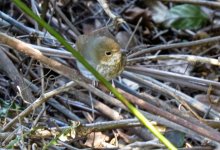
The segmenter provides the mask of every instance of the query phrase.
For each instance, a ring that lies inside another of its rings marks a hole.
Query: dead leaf
[[[129,8],[129,9],[125,11],[124,16],[125,20],[132,23],[136,24],[137,22],[140,18],[141,16],[142,18],[142,23],[146,25],[147,24],[149,23],[151,14],[150,13],[148,9],[144,9],[137,7],[132,7],[134,8]]]
[[[86,146],[96,148],[103,148],[103,147],[102,143],[108,141],[109,141],[110,137],[109,137],[101,132],[92,132],[94,133],[90,133],[87,137],[87,139],[85,143]]]

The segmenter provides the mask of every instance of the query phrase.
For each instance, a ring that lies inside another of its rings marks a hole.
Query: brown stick
[[[88,81],[87,79],[82,77],[77,71],[69,68],[70,67],[65,66],[58,62],[45,56],[39,51],[33,48],[29,45],[15,38],[9,36],[3,33],[0,33],[0,42],[4,44],[8,45],[13,48],[37,60],[38,60],[44,64],[45,64],[50,67],[57,72],[67,77],[74,78],[79,81]]]
[[[2,131],[6,131],[7,130],[15,123],[29,114],[30,114],[30,112],[34,110],[40,106],[42,104],[47,101],[47,100],[55,95],[59,94],[59,93],[67,91],[73,86],[77,83],[74,82],[72,81],[63,86],[52,91],[46,93],[40,97],[30,105],[23,111],[14,118],[2,128]]]
[[[126,108],[125,107],[121,102],[114,98],[104,93],[98,89],[87,83],[91,83],[91,81],[84,77],[77,71],[72,68],[66,66],[56,61],[45,56],[38,50],[33,48],[29,45],[15,38],[9,36],[5,34],[0,32],[0,43],[7,45],[37,60],[46,65],[54,71],[74,81],[81,86],[86,89],[90,91],[96,95],[103,99],[109,103],[115,106],[118,106],[122,108]]]
[[[20,74],[17,69],[12,62],[3,51],[0,50],[0,69],[5,72],[10,79],[14,82],[14,84],[13,88],[15,92],[19,92],[18,86],[20,89],[21,96],[23,100],[28,102],[30,103],[34,101],[34,98],[30,90]]]
[[[150,104],[128,93],[127,93],[120,89],[117,90],[131,102],[152,113],[156,114],[174,122],[192,130],[198,133],[215,141],[220,142],[220,135],[217,131],[213,129],[213,130],[210,129],[208,130],[199,126],[196,126],[192,123],[183,119],[168,112],[162,110],[153,105]]]
[[[155,51],[164,50],[178,48],[189,47],[194,46],[201,45],[209,43],[213,43],[218,42],[220,41],[220,36],[215,36],[217,37],[213,37],[199,40],[187,42],[179,43],[170,44],[160,45],[157,46],[144,49],[143,49],[140,51],[134,53],[128,56],[129,59],[132,58],[148,53],[155,52]]]

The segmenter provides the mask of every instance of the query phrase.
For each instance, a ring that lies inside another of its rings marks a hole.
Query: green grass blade
[[[19,0],[13,0],[13,1],[15,4],[17,6],[24,12],[34,19],[34,20],[38,22],[38,24],[45,28],[48,32],[56,38],[69,52],[71,52],[74,57],[82,64],[101,82],[106,86],[106,88],[110,90],[123,104],[127,106],[131,113],[135,115],[145,127],[149,129],[167,148],[173,150],[177,150],[177,148],[164,137],[159,131],[155,129],[149,121],[149,120],[145,118],[143,114],[142,114],[127,100],[114,88],[113,88],[111,84],[94,69],[78,52],[73,48],[71,46],[64,38],[49,25],[43,20],[31,11],[24,3]]]

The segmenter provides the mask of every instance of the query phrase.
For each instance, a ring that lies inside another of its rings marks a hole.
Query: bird
[[[96,69],[105,79],[109,81],[115,78],[121,74],[126,64],[126,56],[124,52],[122,52],[119,44],[107,27],[103,27],[103,28],[98,29],[88,34],[81,35],[77,38],[76,43],[76,47],[79,53],[87,60],[90,65]],[[81,63],[77,61],[77,66],[82,75],[92,80],[97,80]]]

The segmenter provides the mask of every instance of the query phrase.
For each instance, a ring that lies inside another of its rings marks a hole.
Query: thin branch
[[[27,108],[14,118],[7,124],[2,128],[2,131],[6,131],[7,130],[15,123],[20,119],[24,118],[26,115],[30,114],[30,112],[34,110],[49,99],[50,98],[60,93],[67,91],[71,88],[76,85],[76,83],[72,81],[63,86],[47,93],[46,93],[40,97],[29,106]]]
[[[66,66],[58,62],[43,55],[40,51],[36,49],[31,47],[30,45],[23,42],[15,38],[9,36],[5,34],[0,32],[0,43],[2,43],[11,47],[37,60],[46,65],[51,69],[56,72],[76,82],[81,86],[94,94],[98,96],[110,104],[114,106],[119,107],[125,110],[127,110],[125,106],[119,101],[116,98],[112,97],[109,95],[89,84],[87,83],[91,83],[91,81],[83,76],[77,71],[72,68]]]
[[[1,47],[0,49],[0,70],[4,72],[11,80],[12,81],[14,82],[14,86],[11,87],[15,89],[14,90],[17,94],[19,91],[20,96],[23,100],[26,103],[30,103],[34,101],[34,97],[31,92],[29,88],[27,88],[27,83],[26,85],[22,77],[12,61],[11,61],[5,53]]]
[[[199,133],[199,134],[209,138],[215,141],[216,141],[220,142],[220,133],[215,130],[211,128],[209,128],[209,130],[198,125],[196,127],[192,122],[188,121],[186,121],[183,119],[168,112],[164,111],[159,108],[148,103],[147,103],[141,99],[138,98],[121,90],[119,91],[131,102],[152,113],[156,114],[181,125],[194,131],[195,132]],[[125,74],[128,75],[128,73]]]
[[[70,28],[77,36],[82,35],[80,33],[76,28],[66,16],[62,11],[57,5],[55,5],[55,9],[57,12],[66,23]]]
[[[210,43],[219,42],[220,40],[220,36],[215,36],[217,37],[214,37],[198,40],[190,42],[177,43],[173,44],[169,44],[161,45],[149,48],[144,49],[140,51],[134,53],[128,56],[128,58],[131,58],[139,56],[144,54],[147,53],[155,52],[159,50],[164,50],[177,48],[188,47],[194,46],[201,45],[209,43],[210,45]]]
[[[129,59],[128,61],[129,65],[131,62],[131,64],[139,62],[141,62],[149,60],[166,60],[171,59],[182,60],[186,61],[190,63],[205,63],[217,66],[220,66],[220,61],[217,59],[205,57],[198,56],[192,55],[155,55],[153,56],[140,57]]]
[[[109,6],[106,0],[97,0],[103,9],[109,17],[115,21],[120,24],[121,23],[125,23],[125,20],[124,22],[123,18],[120,17],[115,15],[116,14],[113,14],[109,7]]]
[[[181,101],[183,101],[183,100],[198,110],[204,113],[209,112],[209,107],[195,99],[177,90],[158,81],[146,76],[135,74],[135,75],[126,71],[124,71],[121,75],[127,78],[137,82],[138,83],[152,88],[152,90],[159,91],[167,95],[169,95],[175,98],[177,98]],[[219,118],[220,114],[220,113],[212,109],[211,108],[209,115],[213,118]]]
[[[202,84],[208,86],[214,86],[219,88],[220,90],[220,83],[215,81],[199,78],[186,75],[182,74],[175,73],[171,72],[163,71],[155,69],[142,67],[138,66],[128,66],[127,68],[126,66],[126,70],[134,72],[140,74],[144,75],[148,75],[148,73],[154,74],[157,75],[166,76],[172,78],[184,80],[187,80],[188,82],[200,84],[200,85]]]

